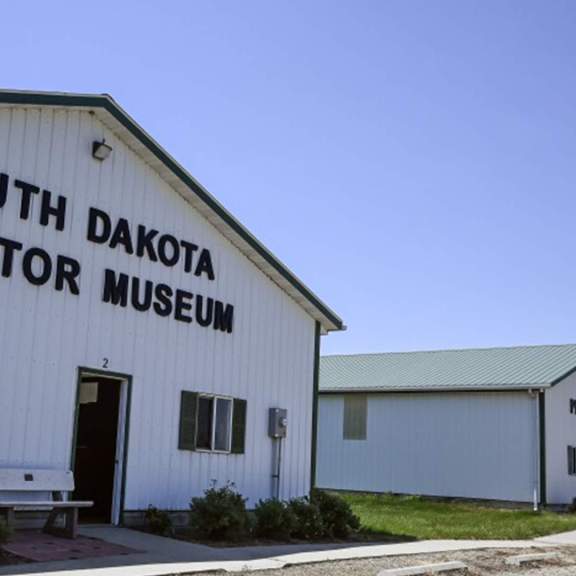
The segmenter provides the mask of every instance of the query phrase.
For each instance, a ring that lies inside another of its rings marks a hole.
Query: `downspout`
[[[312,416],[311,458],[310,477],[310,490],[314,489],[316,482],[316,469],[317,447],[318,425],[318,407],[319,385],[320,355],[320,347],[321,327],[320,322],[316,321],[315,328],[314,358],[313,377],[313,393]]]

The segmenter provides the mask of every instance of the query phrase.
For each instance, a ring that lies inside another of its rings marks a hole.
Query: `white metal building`
[[[0,95],[0,424],[0,468],[54,468],[75,470],[77,499],[94,499],[97,518],[115,523],[151,505],[172,510],[187,509],[191,496],[200,494],[213,482],[233,482],[250,503],[271,495],[273,441],[268,434],[268,409],[276,407],[288,410],[288,432],[284,445],[279,496],[286,498],[307,494],[313,472],[312,452],[320,335],[343,327],[340,319],[289,271],[108,96],[2,91]]]
[[[576,498],[576,345],[464,350],[331,356],[321,358],[317,474],[317,485],[323,488],[464,498],[566,504]]]

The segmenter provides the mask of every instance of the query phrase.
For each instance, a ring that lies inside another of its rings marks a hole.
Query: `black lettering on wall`
[[[158,246],[158,255],[162,263],[166,266],[171,267],[178,263],[180,256],[180,246],[177,239],[174,236],[166,234],[159,239]],[[170,248],[166,249],[168,245]]]
[[[37,186],[30,184],[20,180],[15,180],[14,185],[17,189],[18,187],[21,191],[21,197],[20,218],[23,220],[27,220],[30,215],[31,204],[32,194],[39,194],[40,190]]]
[[[125,274],[121,273],[117,275],[113,270],[107,269],[105,271],[103,301],[116,305],[120,305],[122,307],[126,307],[128,302],[128,289],[129,277]]]
[[[200,276],[202,273],[206,273],[210,280],[214,280],[215,277],[212,262],[210,253],[208,249],[203,249],[200,254],[198,263],[194,273],[196,276]]]
[[[570,399],[570,413],[572,414],[576,414],[576,399]]]
[[[207,298],[206,305],[204,307],[204,297],[200,295],[196,295],[195,306],[195,318],[197,323],[201,326],[206,327],[212,325],[213,316],[214,300],[211,298]]]
[[[194,295],[184,290],[176,290],[175,307],[175,319],[182,322],[191,323],[192,321],[192,317],[185,314],[185,312],[190,311],[192,307],[191,301]]]
[[[145,226],[139,224],[138,228],[137,241],[136,255],[141,258],[146,253],[151,261],[155,262],[158,260],[152,240],[159,234],[158,230],[152,229],[147,231]]]
[[[5,204],[7,199],[7,195],[9,178],[7,174],[0,173],[0,208],[3,208]]]
[[[171,234],[161,234],[157,229],[149,229],[144,225],[138,224],[136,236],[132,236],[129,220],[125,218],[119,218],[115,226],[111,217],[102,210],[92,207],[89,212],[87,240],[101,244],[109,243],[109,247],[113,249],[122,246],[128,254],[135,254],[140,258],[146,256],[150,261],[155,262],[159,261],[167,267],[174,267],[183,259],[183,268],[186,273],[193,273],[198,276],[206,275],[209,280],[215,280],[214,267],[210,251],[186,240],[179,240]]]
[[[184,251],[184,269],[186,273],[190,273],[192,270],[192,266],[193,256],[194,252],[198,250],[199,247],[195,244],[182,240],[180,243]]]
[[[110,241],[110,248],[114,248],[120,244],[124,246],[125,251],[129,254],[133,254],[134,252],[130,231],[128,221],[124,218],[120,218],[116,226],[113,234]]]
[[[45,284],[50,278],[52,270],[52,260],[47,252],[39,248],[31,248],[25,252],[22,263],[22,270],[25,277],[31,284],[39,286]],[[34,269],[34,259],[40,262],[41,271],[37,274]]]
[[[111,233],[111,220],[107,213],[96,208],[90,208],[89,211],[87,239],[92,242],[102,244],[107,242]]]
[[[50,215],[56,217],[56,229],[59,231],[63,231],[65,226],[66,208],[66,198],[63,196],[58,196],[57,202],[56,206],[51,206],[51,199],[52,195],[50,191],[46,190],[43,190],[41,207],[40,224],[44,226],[48,225]]]
[[[171,315],[173,309],[172,300],[173,292],[172,288],[167,285],[163,284],[158,284],[155,288],[155,295],[156,301],[154,304],[154,310],[159,316],[166,317]]]
[[[234,309],[233,305],[228,304],[224,307],[223,303],[219,301],[215,301],[214,321],[213,328],[216,330],[220,330],[224,332],[231,333],[233,328],[233,319]]]
[[[144,288],[142,298],[140,298],[140,279],[137,277],[132,277],[131,282],[131,302],[134,309],[143,312],[149,310],[152,304],[153,288],[153,283],[150,281],[144,281]]]
[[[15,251],[19,251],[23,249],[23,245],[22,243],[3,238],[0,238],[0,246],[4,248],[2,257],[2,261],[1,272],[2,276],[8,278],[11,276],[13,268],[13,260]]]
[[[102,301],[121,307],[130,307],[142,312],[153,310],[158,316],[169,317],[188,324],[195,322],[200,326],[228,333],[233,332],[234,306],[164,284],[159,284],[105,268]],[[112,217],[105,211],[91,206],[88,213],[86,240],[98,244],[108,244],[111,249],[123,247],[126,253],[148,258],[152,262],[161,262],[164,266],[173,267],[182,262],[183,271],[199,277],[204,275],[211,280],[216,279],[210,251],[191,242],[139,225],[137,237],[132,235],[129,221],[125,218]],[[68,291],[76,296],[80,294],[81,263],[74,258],[58,255],[53,258],[42,248],[35,247],[25,250],[22,243],[0,237],[0,276],[12,277],[17,252],[22,251],[22,272],[27,281],[36,286],[47,284],[54,274],[54,289],[60,292]],[[21,192],[19,215],[21,220],[30,220],[39,207],[39,224],[45,227],[52,224],[57,231],[66,230],[67,198],[19,179],[11,182],[9,174],[0,173],[0,210],[8,201],[8,188],[11,184]],[[35,196],[40,194],[37,208],[33,206]]]
[[[56,270],[56,280],[55,287],[57,291],[63,291],[66,283],[70,292],[75,295],[79,295],[80,291],[79,288],[78,279],[80,275],[81,269],[80,263],[75,259],[64,256],[58,256]]]

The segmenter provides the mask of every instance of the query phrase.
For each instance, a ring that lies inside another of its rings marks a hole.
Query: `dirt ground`
[[[395,557],[390,557],[301,565],[284,568],[280,571],[276,570],[258,572],[258,576],[332,576],[342,574],[348,576],[377,576],[380,571],[384,569],[452,561],[463,561],[469,568],[467,572],[457,571],[445,573],[454,576],[464,575],[469,576],[576,576],[576,547],[552,547],[548,548],[484,550],[429,554]],[[520,567],[507,566],[504,562],[507,557],[523,554],[543,552],[556,552],[560,554],[559,558]],[[241,572],[245,576],[254,575],[254,572]]]

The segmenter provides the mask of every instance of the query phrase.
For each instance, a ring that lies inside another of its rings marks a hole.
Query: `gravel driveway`
[[[333,576],[342,574],[348,576],[376,576],[381,569],[459,560],[467,564],[470,569],[466,572],[448,572],[449,576],[458,576],[463,573],[469,576],[485,576],[489,575],[508,576],[576,576],[576,547],[564,546],[564,547],[524,549],[509,549],[470,551],[418,555],[398,557],[390,557],[301,565],[289,567],[279,570],[258,571],[258,576]],[[519,568],[507,566],[504,562],[505,558],[512,556],[532,552],[560,552],[560,558],[536,564],[526,565]],[[246,576],[255,576],[255,572],[240,572]]]

